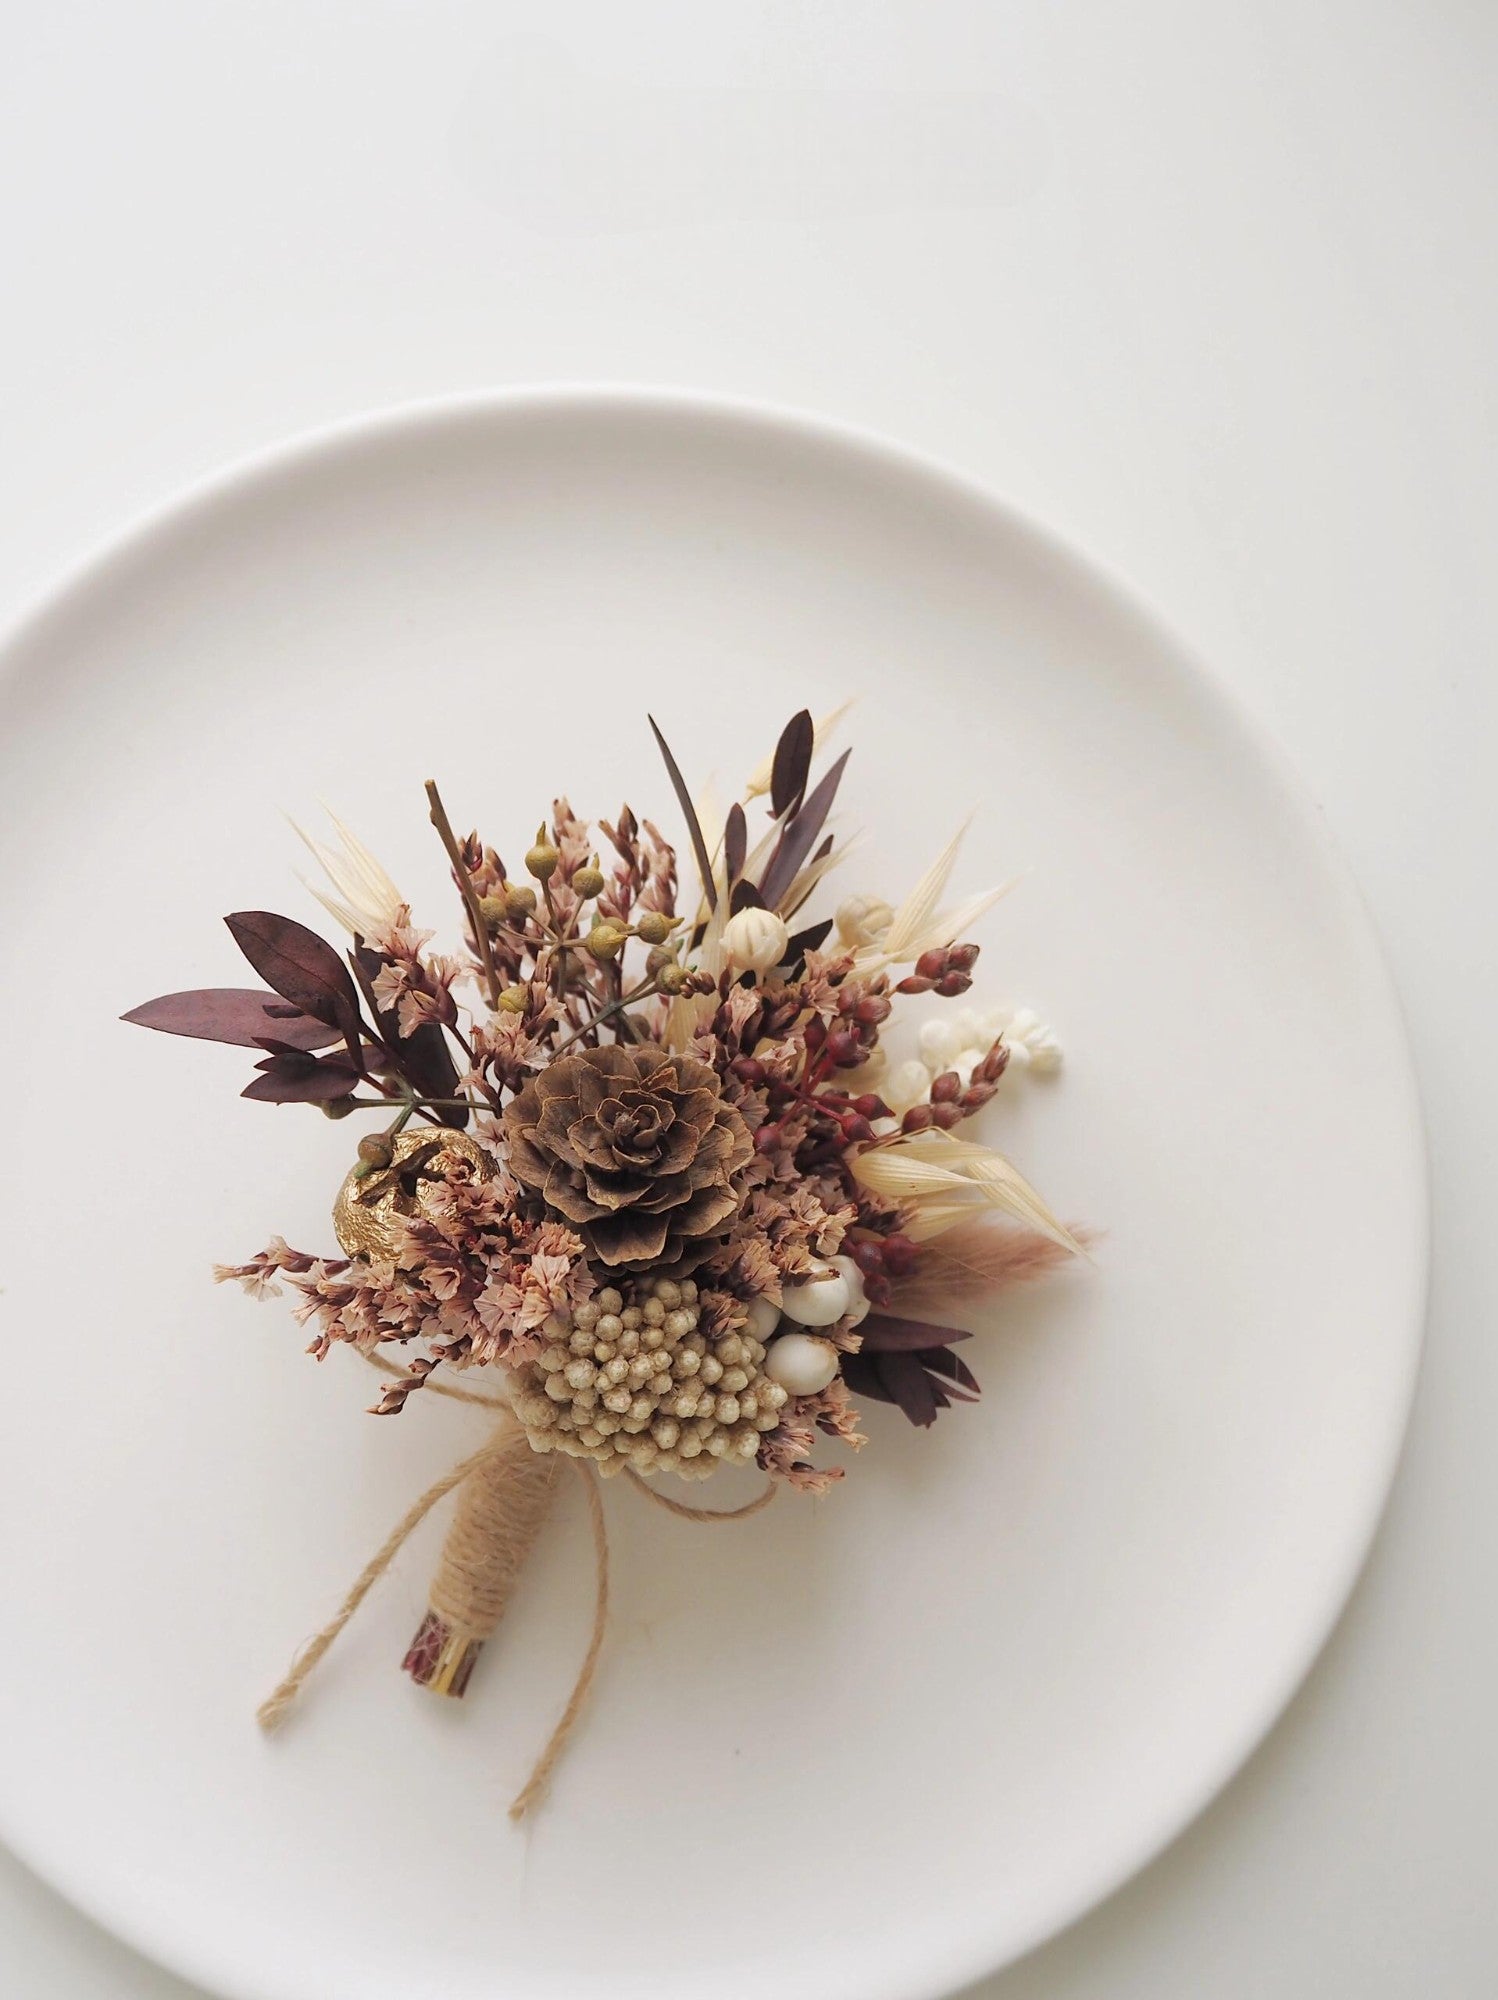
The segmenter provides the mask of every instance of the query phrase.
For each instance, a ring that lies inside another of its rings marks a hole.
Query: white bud
[[[925,1021],[919,1031],[918,1042],[921,1058],[930,1070],[939,1073],[951,1067],[963,1045],[955,1024],[950,1019],[938,1017]]]
[[[982,1044],[983,1030],[979,1016],[972,1009],[965,1009],[958,1012],[951,1022],[959,1052],[969,1049],[978,1049]]]
[[[755,1339],[762,1343],[768,1340],[775,1331],[781,1317],[780,1308],[767,1298],[760,1296],[749,1301],[746,1331]]]
[[[1052,1074],[1062,1066],[1062,1049],[1052,1030],[1029,1009],[1020,1009],[1014,1013],[1004,1031],[1003,1038],[1010,1051],[1011,1065],[1017,1068],[1028,1065],[1036,1074]]]
[[[742,970],[766,971],[781,963],[787,950],[789,935],[786,923],[777,913],[761,908],[749,907],[741,910],[728,921],[723,934],[723,950],[730,964]]]
[[[849,1310],[850,1288],[844,1273],[831,1265],[815,1267],[809,1279],[783,1287],[782,1308],[784,1315],[802,1325],[821,1326],[833,1324]]]
[[[857,1326],[867,1316],[870,1306],[865,1289],[864,1274],[852,1257],[838,1256],[833,1261],[834,1268],[842,1274],[848,1286],[849,1302],[846,1311],[852,1325]]]
[[[856,894],[846,899],[838,908],[835,921],[838,937],[845,945],[856,948],[876,945],[889,929],[895,915],[892,907],[882,899],[866,894]]]
[[[781,1336],[771,1344],[765,1361],[765,1373],[792,1396],[814,1395],[828,1387],[839,1369],[839,1352],[829,1340],[806,1334],[791,1333]]]
[[[879,1093],[894,1112],[902,1113],[927,1097],[931,1082],[931,1073],[921,1061],[909,1059],[896,1065],[888,1075]]]

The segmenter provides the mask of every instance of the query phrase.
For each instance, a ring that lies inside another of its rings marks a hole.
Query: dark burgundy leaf
[[[302,1012],[335,1027],[344,1035],[357,1035],[358,1004],[350,974],[338,952],[323,939],[297,922],[268,912],[238,912],[224,919],[241,950],[269,985]]]
[[[776,910],[809,856],[834,801],[850,752],[845,750],[827,772],[801,808],[785,827],[761,879],[761,888],[766,907]]]
[[[911,1422],[922,1427],[929,1426],[948,1399],[929,1375],[917,1355],[904,1352],[880,1353],[874,1363],[880,1382]]]
[[[841,1372],[850,1391],[860,1398],[876,1400],[886,1403],[893,1403],[895,1399],[881,1382],[874,1359],[870,1354],[854,1353],[843,1356]]]
[[[247,1099],[277,1103],[305,1102],[320,1103],[351,1094],[359,1080],[359,1073],[345,1056],[319,1058],[299,1052],[271,1055],[256,1067],[262,1072],[240,1094]]]
[[[395,1067],[420,1097],[430,1100],[453,1098],[459,1094],[457,1073],[447,1038],[436,1022],[423,1023],[409,1036],[401,1034],[395,1010],[376,1010],[376,1020]],[[372,982],[387,962],[384,956],[360,942],[354,950],[367,984],[372,988]],[[437,1116],[448,1126],[459,1130],[468,1123],[469,1111],[464,1105],[444,1105],[437,1109]]]
[[[809,710],[802,709],[786,726],[777,744],[772,765],[771,804],[774,815],[780,817],[795,810],[804,793],[814,747],[814,726]]]
[[[816,884],[812,884],[792,903],[787,902],[780,913],[788,919],[796,914],[805,904],[814,890]],[[834,838],[829,834],[811,856],[809,865],[820,863],[833,850]]]
[[[899,1351],[916,1352],[966,1340],[972,1336],[962,1329],[918,1321],[879,1312],[870,1312],[862,1323],[863,1353]]]
[[[674,790],[685,819],[702,882],[703,894],[710,910],[715,909],[717,900],[711,861],[701,827],[692,800],[677,762],[653,717],[647,717],[661,752]]]
[[[969,1370],[943,1347],[917,1353],[906,1351],[861,1352],[843,1357],[842,1372],[850,1390],[857,1397],[896,1404],[912,1422],[923,1427],[932,1423],[940,1410],[949,1407],[953,1397],[968,1402],[977,1396],[977,1384]]]
[[[123,1021],[169,1033],[239,1046],[255,1046],[271,1035],[292,1047],[308,1050],[327,1046],[340,1037],[341,1030],[307,1015],[277,999],[276,994],[259,989],[199,989],[165,995],[123,1014]]]
[[[454,1098],[459,1095],[458,1076],[446,1037],[437,1022],[420,1024],[412,1035],[403,1037],[393,1050],[402,1073],[421,1097],[430,1100]],[[454,1129],[462,1129],[469,1121],[467,1104],[437,1104],[433,1107],[442,1123]]]
[[[263,1054],[255,1066],[258,1070],[293,1075],[309,1075],[315,1072],[321,1060],[350,1069],[354,1067],[347,1055],[341,1052],[322,1060],[314,1054],[284,1044]]]
[[[787,948],[787,962],[792,965],[799,964],[808,952],[819,950],[826,941],[833,928],[833,919],[828,918],[795,934],[790,938]]]
[[[962,1360],[945,1346],[924,1351],[919,1357],[929,1373],[940,1376],[946,1384],[950,1394],[961,1400],[976,1401],[981,1393],[977,1378]]]
[[[733,914],[750,907],[761,908],[765,907],[761,893],[753,883],[746,880],[741,880],[735,884],[730,901],[730,907]]]
[[[742,874],[747,850],[747,823],[742,804],[735,802],[728,813],[724,834],[724,852],[726,879],[731,890]]]

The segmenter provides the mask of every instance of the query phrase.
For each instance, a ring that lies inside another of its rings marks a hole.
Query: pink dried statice
[[[370,1353],[378,1347],[424,1344],[422,1380],[438,1362],[458,1367],[516,1361],[535,1355],[549,1314],[570,1313],[592,1295],[596,1282],[578,1238],[554,1219],[529,1219],[515,1206],[512,1182],[454,1177],[426,1193],[421,1214],[394,1220],[395,1254],[389,1263],[366,1259],[320,1260],[290,1249],[278,1239],[248,1265],[218,1268],[218,1279],[237,1279],[256,1296],[265,1296],[283,1281],[299,1294],[295,1315],[304,1323],[315,1322],[318,1331],[309,1351],[321,1358],[340,1341]],[[399,1382],[387,1390],[382,1412],[396,1409],[404,1399]]]
[[[426,1023],[452,1028],[457,1024],[458,1014],[452,988],[467,973],[463,961],[425,950],[435,932],[411,928],[408,911],[402,906],[401,920],[367,941],[386,960],[371,980],[371,993],[380,1011],[394,1014],[402,1037],[411,1037]]]

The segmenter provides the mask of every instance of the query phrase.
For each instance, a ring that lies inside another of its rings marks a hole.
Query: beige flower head
[[[774,912],[760,907],[749,907],[741,910],[729,920],[723,931],[722,945],[725,958],[730,965],[742,971],[768,971],[783,961],[789,944],[788,928],[784,919]]]

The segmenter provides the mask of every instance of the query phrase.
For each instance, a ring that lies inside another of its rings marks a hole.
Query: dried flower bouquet
[[[484,1533],[510,1539],[501,1567],[511,1579],[563,1458],[631,1479],[700,1479],[722,1464],[757,1464],[778,1485],[817,1495],[844,1475],[813,1458],[818,1433],[855,1449],[864,1443],[854,1399],[893,1403],[917,1426],[979,1393],[952,1316],[1003,1286],[1038,1275],[1080,1247],[1013,1165],[960,1131],[1014,1069],[1053,1070],[1060,1051],[1031,1013],[930,1012],[904,1060],[891,1060],[885,1041],[907,996],[956,1001],[970,990],[978,948],[964,937],[1002,891],[941,907],[960,833],[898,905],[854,895],[819,922],[802,915],[841,856],[829,827],[848,752],[812,781],[818,752],[839,719],[798,713],[720,824],[690,793],[669,747],[651,722],[693,849],[696,885],[681,899],[676,851],[628,806],[594,830],[559,799],[515,872],[475,833],[457,837],[434,784],[427,799],[462,904],[462,948],[439,953],[384,870],[340,822],[332,849],[308,841],[331,885],[318,897],[353,941],[341,951],[289,917],[244,911],[225,920],[264,988],[171,993],[124,1017],[145,1026],[257,1049],[246,1098],[383,1118],[360,1142],[333,1211],[340,1257],[301,1252],[277,1239],[249,1262],[217,1271],[262,1297],[290,1285],[318,1357],[347,1342],[387,1371],[378,1413],[395,1414],[423,1387],[477,1401],[456,1383],[482,1369],[500,1384],[501,1444],[464,1486],[468,1540],[405,1662],[423,1683],[460,1694],[502,1602],[470,1603]],[[515,1525],[517,1480],[529,1480],[536,1519]]]

